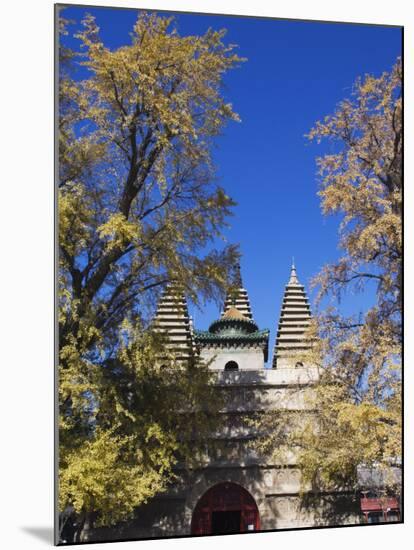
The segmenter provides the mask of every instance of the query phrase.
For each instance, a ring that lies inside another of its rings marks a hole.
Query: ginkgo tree
[[[339,248],[343,253],[339,260],[326,266],[312,281],[318,291],[318,301],[329,296],[346,302],[348,291],[363,292],[374,285],[374,303],[363,313],[357,311],[354,316],[344,316],[339,305],[330,305],[315,316],[309,335],[314,343],[312,350],[300,359],[305,363],[319,366],[320,382],[308,390],[306,400],[308,411],[275,412],[258,421],[262,435],[255,443],[262,452],[279,456],[295,448],[296,462],[302,472],[303,487],[319,490],[329,487],[358,489],[358,467],[371,467],[383,473],[384,488],[398,492],[399,475],[395,475],[401,462],[402,415],[401,406],[402,272],[402,63],[398,59],[392,70],[377,77],[368,75],[356,81],[351,97],[341,102],[334,113],[316,124],[307,137],[311,140],[329,140],[328,152],[318,160],[321,204],[324,215],[338,214],[341,218]]]
[[[157,358],[163,349],[162,338],[148,330],[148,319],[160,289],[172,279],[194,300],[221,297],[239,253],[234,246],[214,247],[234,203],[215,180],[210,151],[213,141],[227,122],[239,120],[231,105],[222,98],[222,84],[225,73],[242,61],[224,41],[225,31],[208,30],[203,36],[180,36],[172,18],[139,12],[129,44],[112,50],[103,44],[95,18],[87,14],[75,36],[80,42],[80,52],[69,48],[65,39],[73,24],[60,17],[59,116],[59,199],[59,492],[60,510],[73,509],[77,515],[79,530],[93,518],[96,524],[109,525],[131,516],[135,508],[166,487],[178,459],[190,460],[196,456],[191,439],[195,431],[199,440],[209,431],[218,400],[209,389],[211,379],[207,366],[194,359],[186,365],[178,364],[173,355],[164,360],[164,371],[157,366]],[[177,403],[187,414],[178,414]]]

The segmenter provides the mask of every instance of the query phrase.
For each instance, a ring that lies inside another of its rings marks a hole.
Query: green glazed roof
[[[196,330],[194,332],[196,340],[205,341],[227,341],[231,340],[244,341],[242,340],[251,341],[263,341],[268,339],[269,335],[269,329],[264,329],[249,333],[227,334],[220,334],[212,333],[208,331]]]
[[[194,331],[195,343],[202,345],[200,346],[211,344],[244,344],[242,343],[251,344],[264,344],[264,348],[263,350],[265,363],[268,359],[268,352],[269,328],[248,333],[221,334],[217,334],[206,331],[196,330]]]
[[[209,327],[208,332],[213,333],[219,335],[229,329],[234,329],[241,333],[246,334],[250,334],[258,332],[258,328],[259,328],[255,322],[246,318],[227,318],[223,316],[222,318],[213,322]]]

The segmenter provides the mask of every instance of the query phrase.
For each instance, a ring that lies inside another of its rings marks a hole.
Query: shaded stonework
[[[238,291],[227,297],[220,318],[212,323],[208,331],[194,331],[190,325],[185,297],[169,290],[164,293],[156,317],[158,325],[168,330],[171,326],[172,345],[183,357],[195,350],[202,360],[211,361],[210,367],[216,374],[216,388],[225,394],[225,405],[222,410],[224,425],[213,436],[204,461],[198,469],[188,470],[182,464],[176,467],[177,480],[169,489],[138,509],[133,520],[112,528],[92,529],[88,535],[88,540],[113,540],[208,534],[212,533],[283,529],[359,523],[359,503],[353,494],[337,493],[300,494],[300,473],[295,464],[294,455],[283,464],[259,457],[248,443],[255,437],[254,429],[245,421],[246,417],[258,411],[306,408],[303,392],[318,380],[318,370],[315,366],[294,362],[285,351],[308,349],[309,343],[304,335],[311,316],[304,288],[299,282],[293,265],[290,278],[286,287],[273,360],[273,369],[264,368],[268,352],[269,330],[260,330],[254,320],[247,292],[243,287],[240,274]]]

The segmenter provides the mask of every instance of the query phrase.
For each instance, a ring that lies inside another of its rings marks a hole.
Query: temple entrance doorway
[[[214,534],[232,533],[236,533],[240,531],[241,511],[213,511],[211,517],[211,533]]]
[[[191,528],[191,533],[195,535],[204,535],[230,533],[237,533],[260,530],[260,522],[258,508],[253,498],[250,493],[238,484],[229,482],[224,482],[213,486],[201,497],[196,506],[193,514]]]

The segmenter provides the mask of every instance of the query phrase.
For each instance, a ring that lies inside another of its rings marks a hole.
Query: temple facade
[[[293,264],[285,288],[271,364],[271,368],[267,368],[269,341],[269,330],[258,326],[255,321],[248,294],[239,271],[234,286],[236,290],[228,294],[219,318],[213,321],[206,331],[196,330],[192,325],[185,296],[173,285],[165,289],[159,303],[154,322],[157,329],[164,332],[168,338],[168,351],[174,353],[178,361],[185,361],[193,354],[205,361],[214,372],[217,388],[226,395],[225,406],[221,412],[224,421],[222,429],[211,437],[221,444],[207,449],[206,461],[198,468],[190,470],[183,465],[176,467],[177,482],[137,511],[136,518],[112,530],[105,529],[95,533],[94,539],[147,538],[170,536],[199,535],[333,525],[359,522],[358,503],[354,497],[346,493],[313,493],[310,489],[304,496],[300,491],[300,472],[295,463],[294,454],[283,463],[259,456],[250,444],[256,433],[245,418],[259,411],[287,409],[302,410],[306,407],[302,394],[318,380],[318,367],[297,358],[312,345],[305,333],[311,319],[310,307],[304,286],[300,282]]]

